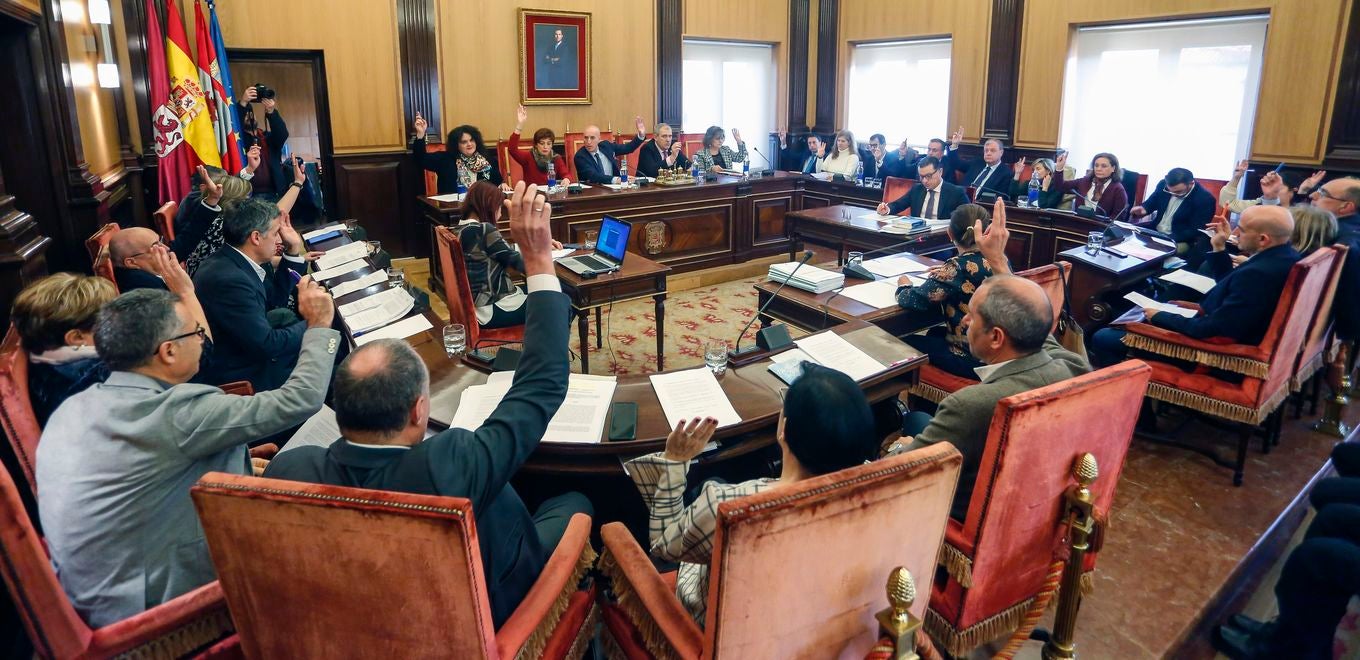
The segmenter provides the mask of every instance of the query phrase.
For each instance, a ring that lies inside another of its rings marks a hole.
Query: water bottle
[[[742,178],[749,178],[749,155],[743,161]]]
[[[1029,183],[1027,201],[1028,206],[1036,208],[1039,206],[1038,200],[1039,200],[1041,185],[1040,180],[1036,172],[1032,177]]]
[[[554,164],[550,162],[547,167],[547,184],[550,191],[556,187],[557,182]]]
[[[621,184],[625,186],[628,184],[628,167],[627,158],[625,157],[621,159],[619,174],[620,185]]]
[[[457,186],[457,195],[465,195],[467,192],[467,187],[464,183],[460,177]]]
[[[864,166],[862,161],[857,164],[856,179],[857,185],[861,187],[865,186],[865,181]]]
[[[692,161],[691,172],[691,177],[697,181],[700,177],[700,172],[697,160]]]

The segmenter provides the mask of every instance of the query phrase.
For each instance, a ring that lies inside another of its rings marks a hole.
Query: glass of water
[[[861,266],[863,259],[863,253],[859,251],[852,251],[847,253],[846,266]]]
[[[583,248],[587,250],[592,250],[595,248],[599,233],[598,230],[588,230],[584,232],[584,239]]]
[[[389,288],[400,288],[405,286],[405,276],[404,271],[399,268],[394,267],[387,269],[388,283]]]
[[[722,340],[712,340],[705,345],[705,354],[704,352],[705,365],[716,375],[721,375],[726,372],[728,361],[728,348],[726,342]]]
[[[1088,233],[1088,238],[1085,250],[1087,254],[1093,256],[1097,255],[1104,246],[1105,235],[1103,231],[1092,231]]]
[[[369,254],[378,254],[381,250],[381,241],[367,241],[368,249]]]
[[[346,232],[351,236],[353,236],[357,229],[360,221],[356,218],[350,218],[342,221],[345,226]]]
[[[464,326],[460,324],[451,324],[445,326],[443,330],[443,341],[447,356],[451,358],[462,353],[466,347],[466,330]]]

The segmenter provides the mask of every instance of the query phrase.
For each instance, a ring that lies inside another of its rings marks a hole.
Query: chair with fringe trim
[[[214,564],[237,626],[239,650],[250,658],[342,657],[581,658],[595,626],[596,608],[593,591],[577,588],[596,556],[589,544],[590,517],[580,514],[573,516],[562,539],[529,593],[499,631],[494,629],[470,500],[464,498],[440,497],[209,473],[191,489]]]
[[[714,538],[705,629],[700,629],[676,596],[674,580],[658,573],[646,553],[621,523],[607,524],[601,532],[605,548],[600,564],[601,574],[611,579],[616,601],[603,604],[605,628],[600,638],[608,655],[614,658],[862,658],[877,642],[875,614],[883,598],[883,576],[900,565],[921,576],[932,574],[962,458],[950,444],[941,444],[720,503]],[[926,604],[921,598],[910,610],[919,618]]]
[[[1248,444],[1258,429],[1263,434],[1263,452],[1278,442],[1281,406],[1290,393],[1290,381],[1316,309],[1321,301],[1337,255],[1336,248],[1322,247],[1295,264],[1289,273],[1274,314],[1262,341],[1257,345],[1222,343],[1213,339],[1199,340],[1145,323],[1128,323],[1123,344],[1149,355],[1153,374],[1146,393],[1149,397],[1239,425],[1240,431],[1235,463],[1222,458],[1212,448],[1146,434],[1150,440],[1203,454],[1221,466],[1234,469],[1233,484],[1242,485]],[[1157,361],[1156,355],[1199,364],[1194,371],[1185,371],[1179,364]],[[1233,382],[1220,376],[1223,370],[1241,376],[1241,382]]]
[[[36,655],[43,658],[107,658],[111,657],[170,658],[189,655],[207,647],[231,633],[232,623],[218,582],[210,583],[124,620],[93,630],[83,621],[70,602],[53,568],[42,538],[35,528],[22,504],[18,487],[8,470],[0,470],[0,551],[5,559],[0,565],[0,570]]]
[[[978,379],[965,379],[928,364],[920,369],[918,383],[911,387],[910,394],[937,404],[951,394],[965,387],[979,383]],[[1016,275],[1028,279],[1040,285],[1048,296],[1053,308],[1055,330],[1064,307],[1066,285],[1072,266],[1069,262],[1064,261],[1038,267],[1016,273]]]
[[[1073,482],[1072,464],[1085,453],[1093,454],[1102,474],[1092,489],[1098,521],[1107,519],[1151,369],[1139,361],[1134,360],[1002,399],[995,410],[965,520],[949,520],[939,561],[946,570],[936,575],[923,625],[940,649],[961,657],[982,644],[1008,635],[1026,639],[1056,591],[1065,560],[1065,491]],[[1097,534],[1083,569],[1092,571],[1101,533]]]
[[[1305,398],[1311,398],[1310,414],[1315,414],[1322,380],[1313,378],[1329,359],[1333,343],[1332,311],[1342,271],[1348,255],[1348,246],[1338,244],[1332,248],[1337,251],[1322,297],[1314,310],[1298,361],[1290,382],[1290,391],[1296,395],[1295,418],[1300,418]],[[1306,397],[1303,393],[1304,386],[1313,379],[1312,393]]]

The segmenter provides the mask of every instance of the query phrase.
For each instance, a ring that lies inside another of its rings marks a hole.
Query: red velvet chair
[[[941,648],[961,657],[980,645],[1018,630],[1032,606],[1039,611],[1055,591],[1064,551],[1064,492],[1073,483],[1073,463],[1086,453],[1094,455],[1101,475],[1091,488],[1098,521],[1107,519],[1151,369],[1141,362],[1134,360],[1000,400],[995,411],[965,520],[949,520],[940,559],[945,571],[936,575],[924,628]],[[1088,554],[1087,571],[1094,567],[1094,552]]]
[[[37,656],[44,658],[79,658],[144,657],[169,658],[186,656],[205,648],[231,633],[232,624],[219,584],[213,582],[132,617],[98,629],[91,629],[80,617],[70,603],[53,569],[44,544],[23,507],[17,485],[7,470],[0,470],[0,550],[4,557],[0,570]]]
[[[950,394],[970,385],[977,384],[979,380],[962,378],[928,364],[920,369],[918,383],[909,390],[911,394],[931,402],[938,403]],[[1016,273],[1017,275],[1034,281],[1044,289],[1052,305],[1055,325],[1064,307],[1065,295],[1064,281],[1068,279],[1072,265],[1067,262],[1058,262]]]
[[[435,172],[427,170],[422,170],[424,178],[426,196],[433,196],[438,195],[438,176]],[[426,153],[442,153],[447,151],[447,146],[443,143],[426,143]]]
[[[1203,178],[1197,178],[1195,182],[1211,194],[1216,204],[1221,190],[1228,182],[1224,180],[1207,179]]]
[[[658,574],[646,553],[621,523],[606,524],[601,532],[605,547],[600,563],[601,573],[611,579],[617,602],[605,603],[603,643],[615,658],[816,658],[861,657],[877,642],[875,614],[882,600],[884,577],[897,566],[904,566],[914,575],[932,575],[962,456],[949,444],[941,444],[721,503],[713,544],[706,626],[701,630],[677,598],[673,579]],[[926,601],[919,598],[910,611],[920,617]]]
[[[94,274],[104,278],[117,285],[108,247],[112,237],[120,228],[119,224],[110,222],[104,225],[85,242],[88,251],[90,255]]]
[[[1233,344],[1213,339],[1200,340],[1144,323],[1127,324],[1124,343],[1134,349],[1179,360],[1197,362],[1201,367],[1188,373],[1178,365],[1149,359],[1153,372],[1146,396],[1239,424],[1241,429],[1235,462],[1228,462],[1206,447],[1162,440],[1205,455],[1221,466],[1234,468],[1233,484],[1242,484],[1248,442],[1262,422],[1269,422],[1263,430],[1265,451],[1277,441],[1280,421],[1278,410],[1290,391],[1290,382],[1313,317],[1329,281],[1337,251],[1325,246],[1294,265],[1287,279],[1264,339],[1257,345]],[[1228,371],[1241,376],[1241,382],[1232,382],[1219,377],[1214,370]]]
[[[481,343],[522,343],[524,335],[524,325],[483,330],[478,324],[461,244],[455,234],[447,227],[440,226],[435,228],[437,248],[444,278],[445,300],[449,313],[450,323],[462,324],[466,328],[467,346],[474,352]]]
[[[882,203],[890,203],[896,200],[910,191],[913,186],[918,182],[914,179],[888,176],[884,179],[883,186],[883,194]],[[902,216],[907,214],[907,210],[905,209],[896,215]]]
[[[209,473],[191,490],[222,587],[237,626],[240,649],[248,658],[354,657],[531,658],[579,658],[595,629],[594,587],[584,592],[577,586],[594,563],[595,553],[589,544],[590,517],[577,513],[527,596],[500,629],[494,631],[471,502],[464,498],[440,497]]]
[[[1328,349],[1332,342],[1332,311],[1341,273],[1347,257],[1349,246],[1337,245],[1332,247],[1338,253],[1335,257],[1318,305],[1314,310],[1298,361],[1290,381],[1290,391],[1300,395],[1296,404],[1296,418],[1300,416],[1303,402],[1302,390],[1305,384],[1316,375],[1327,360]],[[1317,397],[1319,390],[1315,383],[1313,391],[1313,407],[1315,412]]]
[[[574,157],[577,150],[583,148],[584,144],[584,136],[583,132],[568,132],[563,135],[564,147],[564,159],[569,170],[571,181],[576,182],[580,180],[575,168]],[[605,130],[600,133],[600,141],[613,141],[613,131]]]
[[[22,346],[18,333],[11,324],[0,346],[0,421],[26,485],[36,498],[35,462],[37,447],[41,434],[41,429],[32,406],[28,384],[28,355]]]
[[[153,223],[158,234],[168,243],[174,241],[175,235],[174,219],[178,209],[178,203],[172,200],[163,205],[153,213]]]

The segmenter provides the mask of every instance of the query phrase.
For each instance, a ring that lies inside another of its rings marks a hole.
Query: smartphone
[[[607,437],[607,441],[630,441],[636,439],[636,430],[638,407],[636,402],[614,402],[611,406],[611,414]]]

